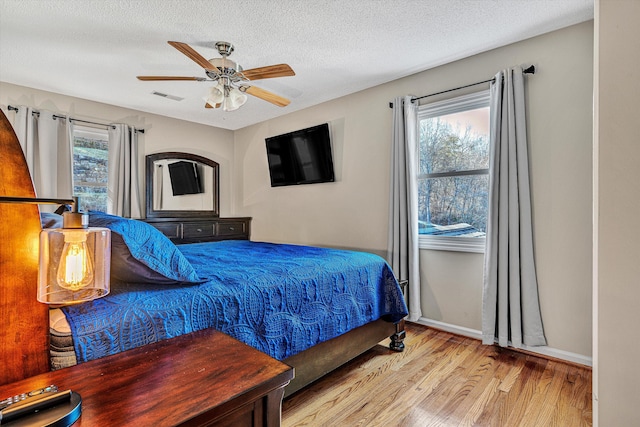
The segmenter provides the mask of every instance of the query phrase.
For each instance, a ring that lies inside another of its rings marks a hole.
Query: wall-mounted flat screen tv
[[[303,184],[334,182],[334,173],[331,149],[331,143],[329,125],[325,123],[320,125],[276,136],[266,138],[266,144],[271,184],[272,187]]]
[[[174,196],[190,194],[197,194],[202,193],[202,188],[200,182],[200,177],[198,171],[198,167],[196,163],[188,161],[178,161],[168,165],[172,191]]]

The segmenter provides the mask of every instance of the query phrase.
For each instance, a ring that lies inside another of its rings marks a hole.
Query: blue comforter
[[[303,246],[240,241],[217,242],[180,245],[180,250],[195,268],[203,283],[187,285],[112,284],[111,294],[104,298],[63,309],[70,324],[78,363],[83,362],[205,328],[215,328],[277,359],[281,360],[381,317],[396,323],[408,313],[397,282],[388,264],[379,256],[367,253]]]

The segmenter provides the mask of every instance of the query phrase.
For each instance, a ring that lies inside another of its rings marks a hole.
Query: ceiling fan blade
[[[281,107],[287,106],[290,102],[290,100],[263,89],[253,86],[242,86],[243,91],[249,94]]]
[[[218,108],[222,105],[219,103],[215,104],[215,106],[213,106],[207,102],[206,104],[205,102],[205,108]]]
[[[165,81],[172,80],[181,81],[204,81],[208,79],[199,77],[192,77],[170,76],[137,76],[138,79],[144,81]]]
[[[169,44],[191,59],[203,68],[208,70],[219,71],[219,69],[213,65],[207,60],[192,48],[188,45],[184,43],[172,41],[168,41]]]
[[[269,66],[255,68],[241,71],[242,73],[247,79],[252,80],[271,78],[280,77],[290,76],[294,76],[296,74],[289,65],[285,64],[278,64]]]

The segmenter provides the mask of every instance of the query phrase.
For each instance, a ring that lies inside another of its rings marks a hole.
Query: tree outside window
[[[73,139],[73,186],[74,196],[78,196],[80,201],[80,209],[84,211],[95,210],[106,212],[107,208],[108,151],[108,134],[106,130],[75,125]]]

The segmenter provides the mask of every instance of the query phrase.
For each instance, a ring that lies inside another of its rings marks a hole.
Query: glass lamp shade
[[[209,91],[209,95],[204,99],[210,106],[214,107],[218,104],[222,103],[224,99],[224,91],[222,85],[217,85],[212,87]]]
[[[223,105],[223,111],[233,111],[237,109],[243,105],[247,100],[247,96],[238,89],[234,87],[231,87],[228,92],[228,94],[225,98]]]
[[[93,300],[108,295],[110,290],[110,275],[111,241],[110,230],[106,228],[63,228],[59,229],[45,229],[40,232],[40,263],[37,298],[40,302],[48,304],[70,304]]]

